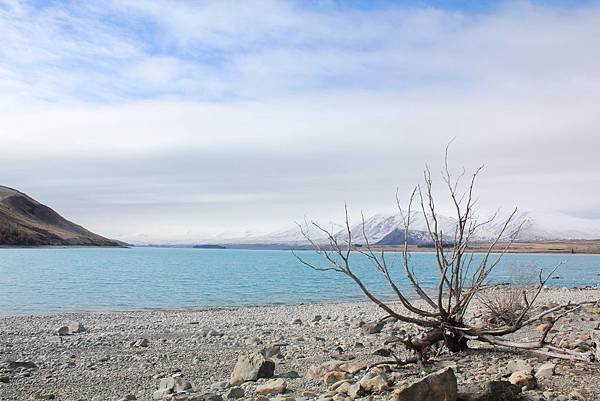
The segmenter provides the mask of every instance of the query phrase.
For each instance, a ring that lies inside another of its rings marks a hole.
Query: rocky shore
[[[378,366],[367,371],[367,366],[390,359],[383,342],[395,332],[414,330],[411,326],[398,322],[383,325],[373,324],[384,315],[372,303],[351,303],[245,308],[220,310],[95,313],[42,316],[9,316],[0,318],[0,400],[22,400],[39,399],[102,401],[107,400],[233,400],[242,399],[292,401],[348,401],[357,399],[407,401],[413,399],[448,399],[477,400],[600,400],[600,364],[549,359],[526,354],[490,349],[479,344],[471,344],[475,349],[455,355],[443,354],[424,367],[413,365],[402,367]],[[600,304],[582,309],[562,319],[552,333],[556,342],[574,349],[584,350],[591,346],[590,335],[600,321]],[[583,289],[549,289],[542,292],[540,304],[600,299],[600,287]],[[537,332],[535,326],[519,334],[519,338],[534,338]]]

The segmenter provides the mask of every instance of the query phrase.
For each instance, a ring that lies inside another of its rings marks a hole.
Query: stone
[[[360,383],[355,383],[348,387],[347,393],[349,397],[353,398],[357,398],[362,396],[366,394],[365,390],[362,387]]]
[[[297,318],[298,319],[294,319],[291,323],[293,325],[302,325],[303,323],[301,319]]]
[[[159,389],[173,390],[175,386],[175,378],[171,377],[168,377],[160,379],[159,385]]]
[[[147,347],[149,346],[149,342],[148,340],[144,338],[145,339],[139,339],[131,343],[130,344],[131,347]]]
[[[291,379],[295,379],[300,378],[300,374],[296,371],[292,370],[287,372],[279,376]]]
[[[448,367],[433,373],[432,373],[413,383],[398,389],[393,392],[391,400],[394,401],[457,401],[457,382],[456,377],[452,368]]]
[[[348,362],[350,363],[345,363],[339,366],[339,370],[352,374],[354,374],[358,372],[367,368],[366,364],[362,362]]]
[[[279,378],[277,379],[269,380],[263,384],[256,387],[256,394],[279,394],[285,392],[287,387],[287,383],[283,379]]]
[[[343,364],[343,362],[337,361],[329,361],[317,366],[314,365],[309,367],[305,376],[309,379],[317,381],[321,381],[325,374],[331,371],[335,371],[339,370],[339,366]]]
[[[365,334],[376,334],[381,332],[384,326],[384,324],[385,323],[377,321],[379,322],[374,322],[368,323],[362,326],[362,329]]]
[[[556,365],[555,364],[550,362],[546,362],[538,367],[536,372],[535,375],[536,378],[545,378],[552,377],[554,374],[555,369]]]
[[[464,389],[460,392],[458,398],[462,401],[513,401],[522,392],[521,387],[512,384],[506,381],[491,381],[486,384],[484,391],[480,391],[477,389],[471,391],[465,386],[461,387]]]
[[[171,389],[163,388],[164,389],[159,389],[153,392],[153,399],[155,400],[159,400],[163,399],[164,396],[168,394],[171,394],[172,390]]]
[[[337,384],[335,388],[330,388],[333,390],[337,393],[340,394],[347,394],[351,385],[351,383],[347,381],[343,381],[335,384]]]
[[[10,382],[10,378],[7,376],[0,376],[0,383],[8,383]]]
[[[72,335],[78,333],[84,332],[85,328],[82,323],[78,322],[70,322],[68,324],[57,329],[58,336]]]
[[[330,384],[338,382],[342,380],[351,378],[353,376],[349,374],[350,373],[339,371],[330,371],[323,375],[323,380],[325,384]]]
[[[511,374],[517,372],[531,372],[533,369],[531,365],[529,363],[522,359],[517,359],[509,361],[505,368],[505,370],[507,374]]]
[[[367,392],[380,392],[386,390],[388,387],[388,381],[386,376],[382,374],[377,374],[373,372],[369,372],[363,376],[359,382],[362,388]]]
[[[268,359],[272,358],[272,357],[281,355],[281,346],[277,345],[273,345],[273,346],[266,347],[264,348],[260,351],[263,356]]]
[[[385,348],[380,348],[373,352],[373,355],[387,357],[391,356],[391,351]]]
[[[225,398],[229,400],[243,398],[245,395],[245,390],[239,387],[232,387],[224,394]]]
[[[179,392],[192,389],[192,384],[188,381],[186,380],[182,377],[177,377],[173,379],[175,383],[173,388],[174,392]]]
[[[34,362],[28,361],[9,361],[6,363],[6,367],[8,370],[25,369],[37,369],[38,367]]]
[[[527,371],[519,371],[511,374],[509,378],[510,383],[518,386],[527,390],[535,389],[537,386],[537,382],[535,378],[532,374]]]
[[[255,381],[260,378],[272,378],[274,374],[275,366],[274,362],[265,358],[261,353],[253,352],[254,353],[244,354],[239,356],[236,364],[231,374],[229,383],[233,386],[249,381]]]

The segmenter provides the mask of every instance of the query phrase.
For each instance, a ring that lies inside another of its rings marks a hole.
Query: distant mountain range
[[[123,243],[95,234],[76,224],[65,219],[49,207],[39,202],[25,194],[9,187],[0,186],[0,245],[25,246],[59,245],[66,246],[119,246]]]
[[[516,241],[527,242],[600,239],[600,220],[594,219],[583,219],[560,214],[547,215],[528,213],[523,212],[515,216],[514,223],[505,231],[505,240],[516,229],[517,225],[523,222]],[[365,244],[365,235],[371,244],[391,246],[404,244],[404,240],[407,235],[409,245],[425,245],[431,243],[427,228],[426,222],[421,213],[414,213],[412,225],[406,234],[401,214],[378,214],[366,220],[363,227],[362,223],[351,226],[351,234],[355,244]],[[298,226],[294,226],[263,235],[255,235],[249,234],[242,237],[222,238],[202,241],[206,243],[247,246],[256,245],[304,246],[309,244],[302,234]],[[503,216],[499,216],[495,221],[481,228],[471,242],[484,243],[494,240],[502,228]],[[455,218],[440,215],[437,222],[447,240],[451,242],[457,222]],[[342,242],[347,238],[347,233],[340,225],[330,224],[324,227]],[[310,236],[316,243],[326,243],[327,239],[324,233],[309,225],[308,227]]]

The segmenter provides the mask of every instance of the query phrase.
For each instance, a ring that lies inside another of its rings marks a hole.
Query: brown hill
[[[49,207],[40,203],[27,195],[11,188],[0,185],[0,245],[32,246],[47,245],[80,246],[120,246],[117,241],[111,240],[91,232],[82,227],[67,220]]]

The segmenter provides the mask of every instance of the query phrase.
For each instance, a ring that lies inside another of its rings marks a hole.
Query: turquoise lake
[[[317,272],[302,266],[290,251],[274,250],[235,250],[176,248],[140,248],[120,248],[0,249],[0,315],[92,311],[114,311],[203,308],[290,304],[360,300],[364,298],[353,282],[338,272]],[[597,285],[600,281],[600,255],[560,255],[517,254],[505,256],[490,279],[494,282],[505,282],[512,278],[531,277],[541,269],[549,270],[558,263],[564,262],[548,285],[566,287]],[[354,258],[355,271],[383,298],[391,295],[378,273],[363,256],[356,254]],[[415,271],[426,287],[435,287],[435,255],[430,253],[415,253],[410,256]],[[398,259],[396,263],[397,279],[401,286],[408,288],[399,268]],[[300,255],[312,261],[319,260],[318,256],[308,251],[301,251]]]

